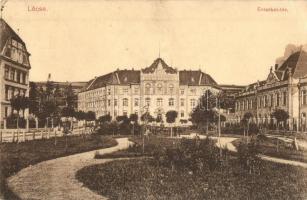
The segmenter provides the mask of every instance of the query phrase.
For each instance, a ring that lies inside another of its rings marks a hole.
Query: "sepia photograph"
[[[255,0],[251,1],[225,0],[73,0],[0,0],[0,199],[9,200],[231,200],[307,200],[307,1]]]

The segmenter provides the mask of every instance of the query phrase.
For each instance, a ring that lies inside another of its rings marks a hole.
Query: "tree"
[[[92,111],[88,111],[86,114],[86,120],[89,121],[95,121],[96,120],[96,116],[95,112]]]
[[[134,113],[132,114],[131,114],[129,118],[132,123],[133,127],[133,128],[132,132],[134,136],[135,132],[135,124],[137,123],[138,119],[138,115]]]
[[[14,96],[10,101],[12,109],[12,110],[16,110],[17,112],[17,130],[19,127],[19,123],[20,113],[21,109],[23,111],[23,115],[24,117],[24,112],[29,106],[29,98],[24,96],[18,95],[16,96]]]
[[[46,84],[46,89],[45,93],[47,101],[48,100],[51,100],[49,99],[53,96],[54,88],[54,83],[53,82],[48,80]]]
[[[166,113],[166,122],[172,124],[174,123],[178,115],[178,112],[173,110],[169,111]],[[173,127],[171,127],[171,138],[173,135]]]
[[[68,107],[75,107],[74,103],[75,95],[71,84],[69,84],[65,89],[65,95],[64,93],[65,97],[66,105]]]
[[[98,123],[101,125],[107,122],[110,122],[112,120],[112,116],[109,114],[101,116],[98,118]]]
[[[145,123],[149,122],[153,122],[155,120],[153,116],[148,112],[146,112],[140,117],[142,118],[140,118],[142,122],[147,122]]]
[[[249,130],[250,122],[253,116],[252,113],[248,112],[246,113],[245,113],[241,121],[244,127],[244,137],[245,135],[245,130],[246,132],[247,137],[249,134]]]
[[[272,113],[272,117],[274,117],[276,119],[277,123],[277,127],[278,129],[281,122],[287,123],[286,122],[289,117],[288,111],[287,113],[285,110],[281,109],[277,109]]]
[[[35,115],[36,117],[39,111],[39,92],[37,88],[37,86],[34,82],[30,82],[29,99],[29,113],[31,113]]]

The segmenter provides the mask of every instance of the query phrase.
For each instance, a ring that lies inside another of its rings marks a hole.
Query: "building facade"
[[[250,112],[253,116],[253,121],[258,124],[276,124],[276,120],[271,116],[275,109],[281,109],[289,113],[289,117],[287,124],[290,130],[306,130],[307,95],[307,53],[302,50],[295,52],[288,57],[284,63],[271,68],[266,80],[260,81],[249,85],[236,96],[236,108],[235,117],[237,122],[240,122],[246,112]]]
[[[108,114],[114,119],[118,116],[127,115],[134,113],[140,116],[147,111],[154,117],[161,116],[165,123],[165,114],[172,109],[178,112],[177,123],[181,120],[188,120],[191,112],[198,102],[199,98],[203,95],[206,90],[210,90],[214,93],[220,92],[220,88],[213,78],[209,75],[199,70],[195,71],[187,70],[178,70],[169,66],[159,57],[150,66],[140,70],[117,70],[111,73],[92,79],[78,96],[78,109],[84,111],[94,111],[97,117]]]
[[[4,119],[13,113],[10,103],[11,98],[17,95],[23,95],[28,96],[29,88],[29,71],[31,67],[29,60],[30,53],[27,50],[26,45],[23,41],[13,29],[2,19],[0,19],[0,83],[0,124],[2,129],[5,126]],[[24,115],[27,115],[27,109]]]

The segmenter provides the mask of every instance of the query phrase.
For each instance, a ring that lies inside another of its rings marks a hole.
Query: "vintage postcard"
[[[241,199],[252,200],[307,199],[307,1],[262,1],[134,0],[0,0],[0,199],[45,200],[131,199],[166,200]]]

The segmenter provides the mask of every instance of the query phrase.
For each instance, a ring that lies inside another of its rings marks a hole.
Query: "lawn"
[[[45,139],[41,140],[29,141],[22,143],[4,143],[0,144],[0,199],[19,199],[11,193],[7,187],[6,182],[6,178],[12,175],[22,169],[30,165],[32,165],[42,161],[49,160],[55,158],[88,151],[103,148],[111,147],[116,145],[117,143],[113,138],[109,137],[104,137],[96,135],[87,135],[86,137],[78,136],[72,136],[68,137],[67,149],[66,146],[65,137],[57,138],[57,144],[58,145],[54,146],[54,139]]]
[[[292,145],[283,141],[279,140],[275,138],[270,138],[263,135],[259,135],[257,138],[258,149],[261,154],[274,157],[291,160],[303,162],[307,162],[307,154],[306,150],[295,150]],[[237,148],[240,142],[244,142],[244,138],[236,140],[233,143]]]
[[[142,140],[138,139],[130,139],[136,142],[136,145],[126,150],[108,155],[108,158],[116,158],[121,156],[132,157],[128,160],[115,161],[105,164],[91,166],[84,168],[77,172],[76,178],[90,189],[98,193],[111,199],[162,199],[190,199],[194,200],[203,199],[274,199],[307,199],[307,170],[302,168],[268,162],[261,160],[253,150],[255,146],[247,150],[242,154],[239,152],[235,155],[229,152],[225,151],[220,155],[214,141],[210,139],[202,140],[188,140],[186,139],[178,140],[153,137],[145,142],[145,154],[150,156],[150,158],[132,158],[134,154],[142,155]]]
[[[226,168],[210,172],[206,171],[198,173],[193,173],[188,170],[171,170],[170,168],[156,165],[154,159],[133,159],[131,160],[116,161],[100,165],[95,165],[84,168],[77,173],[77,179],[90,189],[98,193],[111,199],[158,199],[156,200],[169,199],[184,200],[188,199],[192,200],[209,199],[227,199],[231,200],[246,199],[307,199],[307,171],[300,168],[267,162],[265,162],[263,171],[259,174],[250,174],[244,170],[234,161]]]

